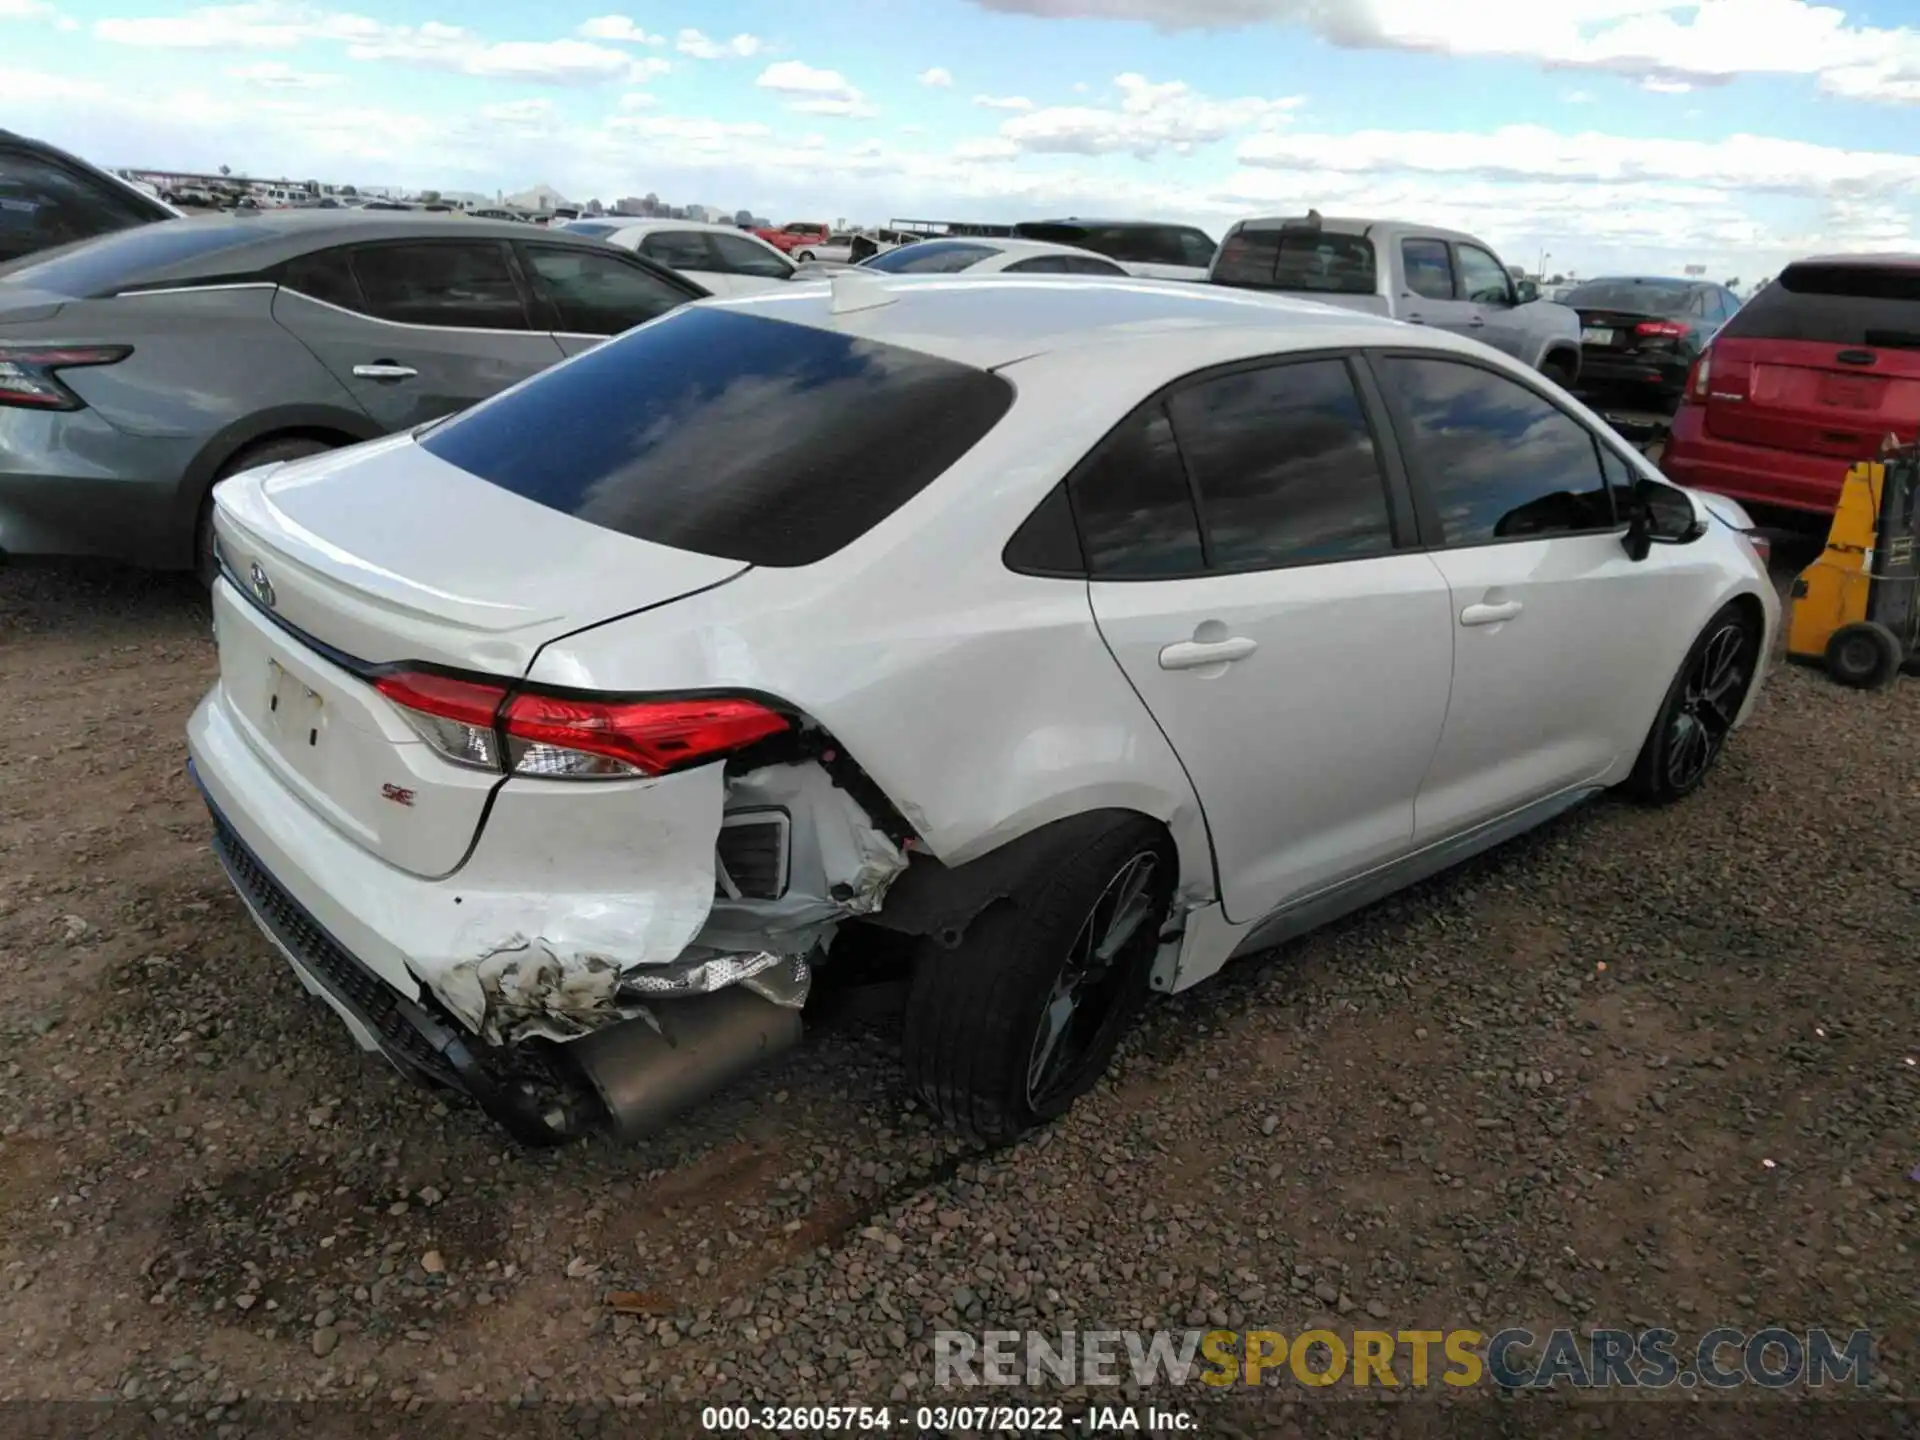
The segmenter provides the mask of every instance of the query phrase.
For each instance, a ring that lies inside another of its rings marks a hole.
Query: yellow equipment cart
[[[1888,445],[1880,459],[1855,464],[1846,477],[1823,554],[1793,582],[1787,647],[1790,658],[1823,663],[1834,680],[1857,688],[1879,689],[1891,683],[1905,665],[1920,657],[1920,562],[1915,553],[1920,536],[1920,447]]]

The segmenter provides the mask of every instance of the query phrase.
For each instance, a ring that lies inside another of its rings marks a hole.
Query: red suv
[[[1691,368],[1660,464],[1673,480],[1748,503],[1830,515],[1850,465],[1877,454],[1887,433],[1911,443],[1920,424],[1920,255],[1854,255],[1813,258],[1793,263],[1726,323]]]

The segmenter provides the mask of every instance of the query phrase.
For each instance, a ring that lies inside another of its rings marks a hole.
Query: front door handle
[[[1500,603],[1483,603],[1470,605],[1464,608],[1460,615],[1460,623],[1464,626],[1473,627],[1500,623],[1514,618],[1520,614],[1523,607],[1520,601],[1508,601]]]
[[[353,373],[356,377],[382,381],[397,381],[415,377],[419,374],[415,368],[384,360],[372,363],[358,364],[353,367]]]
[[[1168,645],[1159,652],[1159,666],[1167,670],[1195,669],[1238,661],[1254,653],[1258,644],[1248,637],[1232,637],[1224,640],[1210,642],[1184,641]]]
[[[1483,328],[1487,322],[1484,317],[1476,314],[1467,321],[1468,328]]]

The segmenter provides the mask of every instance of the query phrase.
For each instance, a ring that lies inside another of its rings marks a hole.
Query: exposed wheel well
[[[890,886],[878,911],[864,918],[873,926],[902,934],[929,937],[948,949],[959,944],[972,922],[996,901],[1021,899],[1028,885],[1045,877],[1061,861],[1119,823],[1142,819],[1158,828],[1178,853],[1177,840],[1162,820],[1128,808],[1103,808],[1065,817],[1037,828],[961,865],[952,868],[923,853],[915,853],[907,870]]]
[[[359,443],[358,437],[341,430],[320,426],[293,426],[276,430],[254,437],[235,449],[222,463],[218,473],[225,473],[231,470],[235,462],[251,452],[270,444],[293,439],[310,439],[334,448]]]
[[[1579,351],[1571,346],[1553,346],[1547,351],[1540,362],[1540,371],[1552,378],[1564,377],[1568,382],[1578,377],[1579,369]]]

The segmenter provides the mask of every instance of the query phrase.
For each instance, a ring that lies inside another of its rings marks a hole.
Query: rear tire
[[[1577,367],[1572,361],[1554,354],[1544,359],[1540,367],[1540,372],[1543,376],[1564,389],[1571,389],[1577,378]]]
[[[276,462],[305,458],[337,447],[325,441],[308,437],[290,436],[262,441],[241,449],[220,468],[202,501],[196,519],[194,543],[194,569],[203,588],[210,590],[219,573],[214,556],[213,507],[212,490],[220,481],[249,469]]]
[[[811,263],[815,257],[811,251],[802,251],[794,257],[796,264]]]
[[[1149,993],[1152,970],[1177,878],[1177,854],[1163,829],[1142,816],[1118,821],[1053,870],[978,916],[955,949],[924,945],[908,998],[902,1047],[909,1079],[927,1108],[945,1124],[984,1141],[1006,1142],[1062,1114],[1097,1081]]]
[[[1745,607],[1731,603],[1715,613],[1696,640],[1673,680],[1627,783],[1630,792],[1645,802],[1666,805],[1697,790],[1718,758],[1759,666],[1760,627]]]
[[[1881,690],[1892,684],[1901,671],[1905,658],[1901,642],[1889,628],[1875,622],[1861,621],[1840,627],[1831,635],[1826,651],[1826,663],[1829,675],[1840,684],[1863,690]]]

